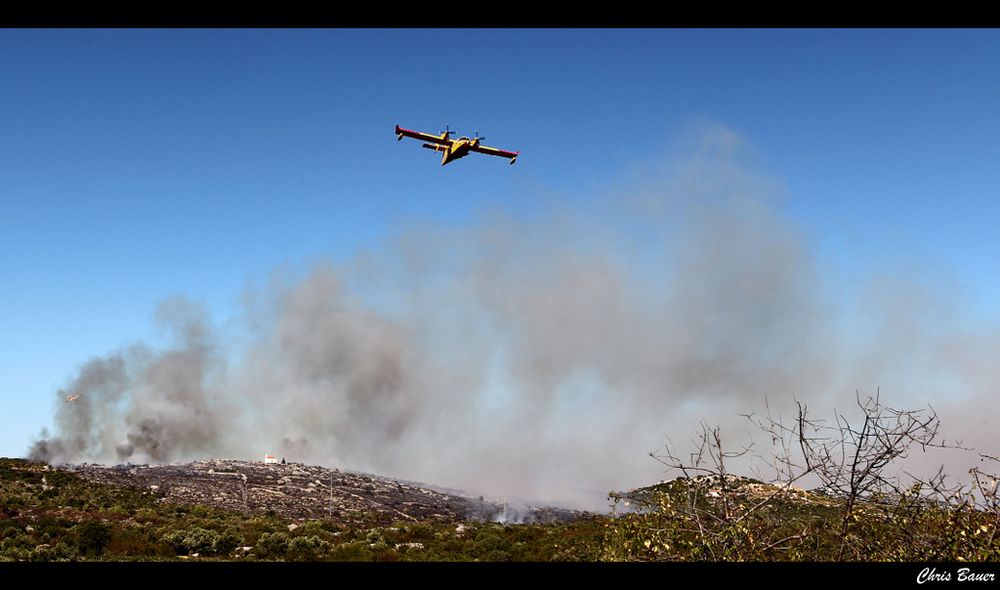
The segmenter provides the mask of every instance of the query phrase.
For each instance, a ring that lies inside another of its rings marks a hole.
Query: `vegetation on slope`
[[[772,457],[778,476],[773,484],[727,473],[726,461],[747,451],[724,451],[719,430],[704,427],[701,448],[685,463],[673,453],[656,457],[682,477],[629,492],[610,494],[615,506],[611,514],[543,524],[503,524],[473,520],[404,522],[284,519],[273,512],[251,515],[218,507],[170,502],[157,490],[100,483],[23,459],[0,459],[0,561],[154,560],[417,561],[702,561],[1000,561],[1000,494],[997,477],[973,468],[973,485],[947,487],[943,475],[903,483],[885,475],[891,462],[906,455],[912,445],[938,446],[936,416],[888,409],[875,400],[860,403],[862,420],[851,422],[839,414],[832,430],[808,419],[804,406],[791,428],[769,419],[758,422],[782,451]],[[822,481],[822,491],[805,492],[794,484],[807,475]],[[983,461],[999,461],[982,454]]]
[[[600,519],[586,518],[569,523],[516,525],[471,521],[453,523],[432,521],[366,525],[322,520],[295,521],[267,514],[250,517],[238,512],[197,505],[186,505],[163,502],[160,493],[90,482],[71,474],[21,459],[0,459],[0,561],[150,560],[199,559],[212,560],[469,561],[597,560],[602,527]]]

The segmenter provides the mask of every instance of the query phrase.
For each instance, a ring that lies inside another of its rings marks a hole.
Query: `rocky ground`
[[[104,483],[138,487],[163,496],[163,501],[208,505],[253,514],[274,513],[282,517],[299,520],[326,518],[344,522],[373,521],[383,522],[440,520],[445,521],[476,520],[508,521],[514,512],[503,501],[439,490],[426,485],[370,475],[296,463],[278,464],[228,460],[208,460],[182,464],[109,466],[86,464],[59,467],[83,478]],[[583,513],[560,508],[527,506],[516,511],[518,522],[570,521]]]

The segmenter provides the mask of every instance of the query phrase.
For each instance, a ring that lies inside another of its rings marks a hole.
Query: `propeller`
[[[487,138],[484,136],[479,136],[479,133],[477,129],[474,133],[475,133],[475,138],[473,139],[480,141],[484,140]]]

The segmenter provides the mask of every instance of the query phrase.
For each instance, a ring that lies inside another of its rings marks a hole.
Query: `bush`
[[[196,527],[185,537],[185,545],[189,553],[197,553],[202,555],[214,553],[216,544],[220,538],[219,533],[204,528]]]
[[[296,561],[313,561],[325,557],[331,546],[328,542],[314,535],[312,536],[298,536],[293,538],[288,542],[287,551],[288,560]]]
[[[35,544],[31,536],[26,533],[21,533],[5,538],[0,541],[0,557],[6,558],[13,561],[27,559],[30,550],[34,548]]]
[[[89,556],[98,556],[102,554],[105,548],[111,540],[111,529],[107,524],[97,521],[84,521],[76,526],[77,547],[82,554]]]
[[[220,536],[217,532],[199,527],[188,530],[177,530],[169,532],[162,537],[161,540],[174,548],[177,553],[207,555],[211,555],[215,553],[217,544],[220,540]]]
[[[111,555],[132,556],[142,556],[156,553],[156,549],[150,542],[150,538],[148,533],[133,527],[112,535],[112,539],[106,548],[106,553]]]
[[[336,538],[329,529],[329,525],[321,521],[307,521],[294,530],[295,536],[317,536],[324,541],[331,542]]]
[[[73,523],[67,520],[61,519],[51,516],[46,515],[38,518],[33,526],[38,534],[54,536],[65,534],[68,528],[72,527]]]
[[[214,545],[213,550],[216,555],[225,556],[232,554],[235,549],[243,545],[244,540],[243,536],[233,529],[227,529],[219,535]]]
[[[425,524],[414,524],[407,527],[406,530],[408,537],[414,541],[429,541],[435,538],[434,530],[429,526]]]
[[[42,562],[58,562],[75,561],[79,559],[79,554],[73,547],[64,543],[59,543],[54,546],[40,545],[29,552],[27,558],[29,561]]]
[[[490,561],[502,561],[510,559],[508,555],[511,548],[510,541],[505,538],[505,529],[498,527],[489,527],[479,531],[475,538],[473,552],[478,558]]]
[[[354,541],[340,544],[334,547],[330,552],[329,557],[334,560],[341,561],[371,561],[375,556],[364,541]]]
[[[147,508],[143,508],[134,513],[134,518],[136,522],[145,523],[153,523],[158,522],[159,518],[154,510]]]
[[[288,549],[289,542],[288,535],[282,532],[274,533],[263,533],[255,546],[255,551],[258,557],[262,559],[278,559],[283,558]]]

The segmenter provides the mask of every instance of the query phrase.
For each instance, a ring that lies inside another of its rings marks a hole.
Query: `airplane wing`
[[[511,159],[511,164],[513,164],[520,152],[515,152],[479,145],[471,148],[474,151],[485,154],[509,158]]]
[[[405,136],[427,142],[430,142],[447,146],[454,142],[451,140],[446,140],[439,136],[429,134],[402,128],[397,124],[395,127],[395,132],[400,139]]]

